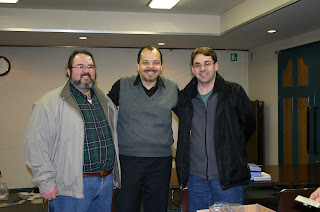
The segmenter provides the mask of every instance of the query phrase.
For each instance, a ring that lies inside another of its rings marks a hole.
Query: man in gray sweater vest
[[[137,65],[138,75],[122,78],[115,83],[108,95],[119,108],[118,128],[120,159],[122,178],[122,182],[121,189],[116,189],[116,212],[140,211],[141,197],[143,197],[144,212],[153,211],[163,212],[167,211],[168,196],[168,192],[171,173],[172,157],[171,146],[173,142],[172,125],[172,115],[171,110],[176,107],[178,95],[178,88],[176,83],[164,77],[159,75],[162,71],[162,54],[158,48],[148,46],[141,49],[138,54]]]

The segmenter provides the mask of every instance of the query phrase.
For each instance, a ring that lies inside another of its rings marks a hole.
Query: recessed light
[[[148,6],[153,9],[170,9],[176,5],[180,0],[152,0]]]
[[[276,30],[269,30],[266,32],[271,33],[276,33],[278,31]]]
[[[0,0],[0,3],[16,3],[19,1],[17,0]]]
[[[159,42],[158,45],[160,46],[164,46],[166,44],[163,42]]]
[[[86,40],[89,39],[85,36],[80,36],[79,39],[82,40]]]

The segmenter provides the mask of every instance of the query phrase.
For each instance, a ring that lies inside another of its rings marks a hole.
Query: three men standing
[[[48,93],[35,103],[25,138],[25,157],[27,165],[33,170],[34,182],[40,189],[42,197],[49,200],[50,209],[61,211],[111,211],[112,185],[120,188],[120,170],[119,157],[121,162],[121,189],[116,189],[116,212],[129,211],[139,211],[142,197],[145,212],[156,211],[163,212],[167,210],[168,193],[172,160],[171,146],[173,142],[172,129],[172,109],[179,115],[179,126],[176,162],[179,184],[185,186],[188,182],[189,194],[189,210],[194,212],[198,209],[209,208],[214,202],[221,201],[232,203],[243,203],[243,192],[242,185],[249,182],[250,174],[247,164],[246,142],[255,129],[255,120],[250,101],[242,87],[235,83],[225,81],[218,73],[218,65],[216,53],[211,48],[203,47],[195,49],[191,56],[191,69],[195,76],[179,94],[177,84],[160,75],[163,68],[162,54],[158,48],[148,46],[140,49],[137,61],[138,75],[122,78],[115,83],[107,97],[94,85],[96,70],[92,55],[86,51],[75,51],[69,58],[67,73],[70,79],[65,85]],[[117,109],[119,105],[119,119],[117,120]]]

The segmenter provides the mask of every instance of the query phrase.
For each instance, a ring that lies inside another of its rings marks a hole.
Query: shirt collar
[[[165,85],[161,77],[159,75],[157,78],[156,85],[153,87],[162,86],[164,89],[165,87]],[[139,74],[138,74],[134,82],[134,86],[138,85],[140,82],[142,85],[141,79]]]

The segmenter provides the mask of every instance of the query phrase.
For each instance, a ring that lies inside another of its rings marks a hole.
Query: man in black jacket
[[[250,173],[247,162],[246,142],[255,129],[255,119],[250,100],[241,86],[235,83],[226,81],[217,73],[218,67],[217,56],[213,49],[206,47],[200,47],[193,51],[191,57],[191,67],[192,71],[195,76],[190,82],[179,94],[178,106],[177,107],[179,119],[179,128],[176,161],[178,179],[181,186],[188,186],[189,202],[189,211],[193,212],[199,209],[203,209],[207,208],[216,202],[222,202],[243,204],[243,185],[248,183],[250,179]]]

